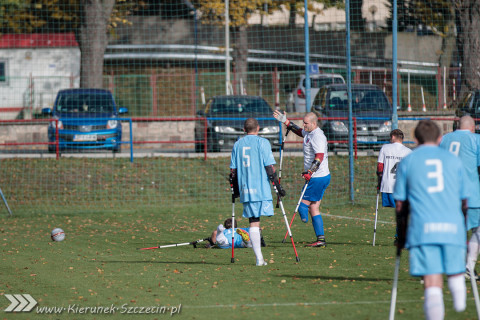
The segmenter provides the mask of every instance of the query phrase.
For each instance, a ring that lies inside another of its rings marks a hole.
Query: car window
[[[357,91],[356,94],[357,98],[355,106],[356,107],[362,110],[372,110],[370,111],[379,110],[389,110],[389,105],[382,91]]]
[[[264,100],[256,99],[248,99],[238,98],[236,99],[224,99],[212,102],[210,109],[210,114],[229,114],[233,115],[250,114],[267,114],[272,112],[272,111],[268,104]]]
[[[344,83],[343,79],[337,76],[338,77],[320,78],[311,78],[311,88],[320,88],[326,85],[331,84],[342,84]],[[306,87],[306,82],[307,81],[303,80],[303,87]]]
[[[332,89],[329,96],[327,109],[341,110],[345,110],[348,109],[348,95],[346,90],[337,90],[333,91]]]
[[[109,95],[97,94],[67,94],[59,96],[57,101],[56,110],[57,112],[68,113],[114,113],[114,108],[113,101]]]

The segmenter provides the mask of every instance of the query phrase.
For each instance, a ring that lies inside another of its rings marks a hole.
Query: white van
[[[328,84],[344,84],[345,82],[344,78],[340,74],[326,73],[321,73],[319,74],[314,74],[310,75],[311,94],[310,95],[310,111],[312,107],[313,102],[321,87]],[[297,86],[292,93],[294,98],[294,112],[304,113],[308,110],[306,109],[305,82],[305,75],[301,75]]]

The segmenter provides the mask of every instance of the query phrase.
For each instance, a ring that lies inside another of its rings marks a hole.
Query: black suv
[[[480,133],[480,120],[476,120],[480,118],[480,90],[475,90],[469,92],[461,99],[456,108],[455,115],[460,118],[465,115],[469,115],[475,119],[475,133]],[[458,125],[457,120],[454,123],[454,131]]]
[[[274,149],[278,148],[278,144],[280,140],[279,134],[280,130],[279,122],[272,117],[273,110],[263,98],[257,96],[237,95],[229,96],[215,96],[209,99],[203,109],[197,112],[197,117],[202,118],[195,121],[195,152],[203,152],[206,133],[207,147],[208,152],[226,150],[230,151],[238,138],[244,135],[243,127],[244,121],[248,118],[256,118],[260,126],[259,136],[263,137],[269,140]]]
[[[356,117],[357,131],[357,144],[358,148],[369,148],[378,149],[390,139],[392,108],[384,92],[378,86],[367,84],[352,84],[352,117]],[[337,118],[323,120],[321,127],[333,149],[337,146],[345,147],[348,140],[348,93],[346,84],[331,84],[322,87],[314,101],[313,110],[321,117]]]

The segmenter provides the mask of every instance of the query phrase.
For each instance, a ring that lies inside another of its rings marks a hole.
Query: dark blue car
[[[121,123],[118,119],[118,115],[128,113],[127,108],[121,108],[117,109],[113,96],[110,91],[102,89],[65,89],[59,91],[55,100],[53,109],[47,108],[42,109],[42,113],[50,115],[56,121],[51,121],[48,128],[48,141],[55,144],[49,144],[48,148],[49,152],[56,152],[56,147],[57,135],[58,133],[58,144],[59,150],[107,149],[117,152],[121,151],[122,129]]]

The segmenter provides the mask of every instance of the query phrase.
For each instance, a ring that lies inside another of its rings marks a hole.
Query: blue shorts
[[[322,199],[324,193],[330,182],[330,178],[331,178],[330,174],[324,177],[312,178],[311,178],[308,183],[307,189],[304,194],[303,199],[306,200],[313,202],[314,201],[318,201]]]
[[[391,207],[396,208],[395,203],[395,201],[393,197],[393,193],[382,193],[382,206],[385,207]]]
[[[473,228],[476,228],[480,226],[480,208],[474,208],[470,209],[470,207],[467,212],[467,230],[469,230]]]
[[[243,217],[248,218],[260,218],[260,216],[273,216],[274,213],[272,200],[269,200],[265,201],[247,202],[243,203],[243,205],[244,210],[243,211]]]
[[[424,245],[422,246],[413,247],[409,249],[410,263],[410,274],[413,276],[420,276],[436,274],[440,274],[453,275],[463,273],[465,272],[466,251],[466,247],[453,245]]]

